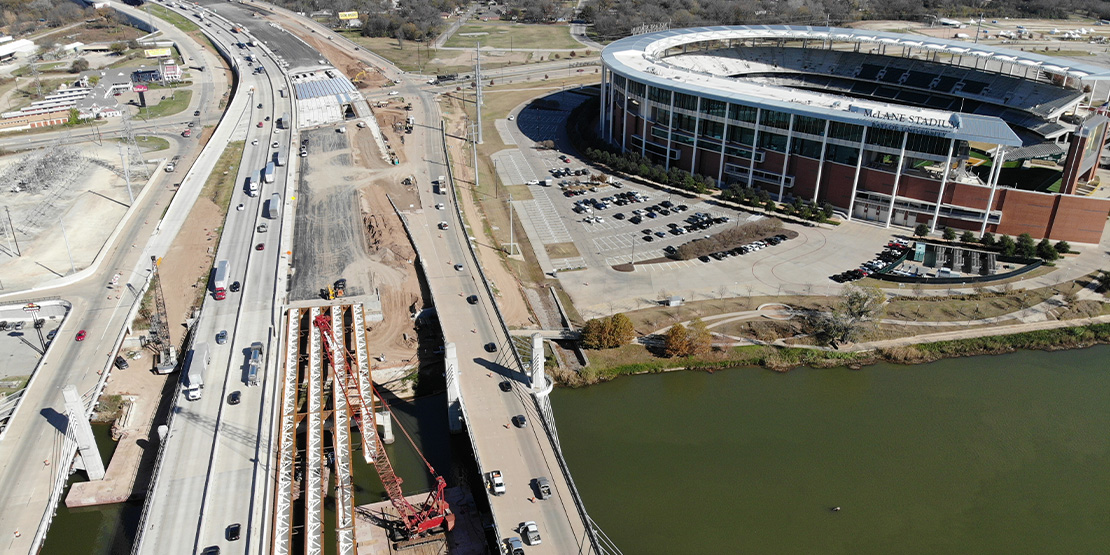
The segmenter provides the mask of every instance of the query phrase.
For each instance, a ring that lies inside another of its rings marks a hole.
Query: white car
[[[438,228],[442,230],[444,230],[448,229],[448,223],[444,221],[438,224]]]
[[[516,116],[510,115],[509,114],[508,119],[507,117],[508,121],[514,121],[515,117]]]
[[[276,149],[280,147],[279,142],[275,141],[274,141],[270,147]]]
[[[259,140],[257,139],[253,139],[251,143],[253,145],[257,145],[259,142]]]
[[[245,208],[244,204],[242,203],[241,203],[237,205],[236,210],[239,211],[243,211]]]
[[[540,535],[538,531],[538,527],[535,521],[528,521],[521,524],[520,531],[521,535],[528,544],[532,546],[540,545],[542,543]]]
[[[526,183],[528,185],[539,185],[539,181],[537,180],[531,180]]]
[[[445,208],[445,207],[444,203],[437,203],[434,207],[438,210],[444,210]]]
[[[394,96],[399,94],[398,91],[392,91],[387,94],[390,96]]]

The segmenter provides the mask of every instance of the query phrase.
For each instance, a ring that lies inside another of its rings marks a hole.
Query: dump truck
[[[253,342],[250,348],[250,352],[248,362],[246,385],[250,386],[254,386],[258,385],[258,375],[261,362],[263,346],[261,342]]]
[[[215,270],[213,285],[214,287],[214,298],[217,300],[222,300],[226,298],[226,292],[229,269],[229,264],[227,260],[222,260],[217,263]]]
[[[266,183],[273,183],[274,179],[275,167],[273,162],[269,162],[263,171],[263,176]]]
[[[180,156],[174,156],[167,164],[165,167],[165,172],[170,173],[176,171],[176,166],[179,160],[180,160]]]
[[[183,388],[187,399],[191,401],[199,400],[202,395],[202,391],[204,386],[203,379],[204,374],[210,361],[210,354],[207,342],[202,342],[193,347],[187,373],[184,376]]]

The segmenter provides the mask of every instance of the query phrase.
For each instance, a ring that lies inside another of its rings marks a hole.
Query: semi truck
[[[205,372],[210,361],[210,352],[207,342],[202,342],[194,346],[183,385],[186,398],[191,401],[195,401],[201,398],[204,385],[203,378]]]
[[[275,159],[277,166],[285,166],[287,162],[286,157],[286,153],[284,149],[280,149],[275,154]]]
[[[280,215],[281,199],[279,193],[273,193],[267,207],[267,216],[271,219],[277,220]]]
[[[261,342],[253,342],[250,348],[250,352],[248,362],[246,385],[250,386],[254,386],[258,385],[258,374],[261,363],[262,351],[263,347]]]
[[[228,261],[222,260],[217,263],[214,278],[214,298],[217,300],[222,300],[226,298],[226,292],[229,269]]]
[[[248,176],[247,181],[247,188],[248,194],[252,197],[258,196],[259,189],[257,181],[252,177]]]
[[[275,167],[273,162],[269,162],[263,171],[263,176],[266,183],[273,183],[274,179]]]
[[[289,112],[283,113],[281,118],[278,122],[278,127],[284,129],[288,129],[291,127],[291,123],[289,119]]]

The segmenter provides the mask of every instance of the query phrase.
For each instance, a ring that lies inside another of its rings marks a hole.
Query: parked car
[[[130,366],[125,359],[121,356],[116,356],[114,363],[115,367],[121,370],[126,369]]]

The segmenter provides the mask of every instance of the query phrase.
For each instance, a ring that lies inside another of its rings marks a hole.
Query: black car
[[[231,292],[239,292],[241,288],[241,285],[239,281],[236,281],[231,284],[230,288],[229,288]]]
[[[478,299],[477,295],[470,295],[466,299],[468,303],[474,305],[478,303]]]
[[[113,364],[120,370],[128,368],[129,366],[126,360],[121,356],[117,356]]]
[[[523,428],[527,426],[527,418],[523,415],[517,415],[512,417],[512,421],[513,425],[519,428]]]
[[[236,405],[240,403],[241,399],[241,391],[235,391],[230,393],[228,397],[228,404],[232,405]]]
[[[646,242],[652,242],[654,239],[654,237],[650,235],[645,235],[641,238]]]
[[[228,541],[237,541],[240,537],[241,526],[239,523],[235,523],[227,527],[226,534]]]
[[[638,224],[642,222],[642,218],[640,216],[636,215],[631,217],[628,221],[634,225]]]
[[[674,206],[672,202],[668,200],[663,200],[665,201],[660,202],[660,206],[664,207],[665,208],[671,208]]]
[[[503,392],[507,392],[511,391],[512,387],[512,382],[507,380],[499,382],[499,387]]]
[[[493,353],[497,351],[497,346],[495,343],[491,342],[486,344],[485,344],[484,348],[486,352]]]
[[[202,113],[198,110],[194,112],[194,116],[197,117],[199,117],[201,114]]]
[[[697,257],[699,260],[706,263],[710,262],[710,257],[706,255],[705,255]]]
[[[622,213],[615,213],[612,217],[618,220],[623,220],[625,217],[626,216]]]
[[[661,216],[666,216],[670,215],[670,211],[665,208],[661,208],[658,212]]]

